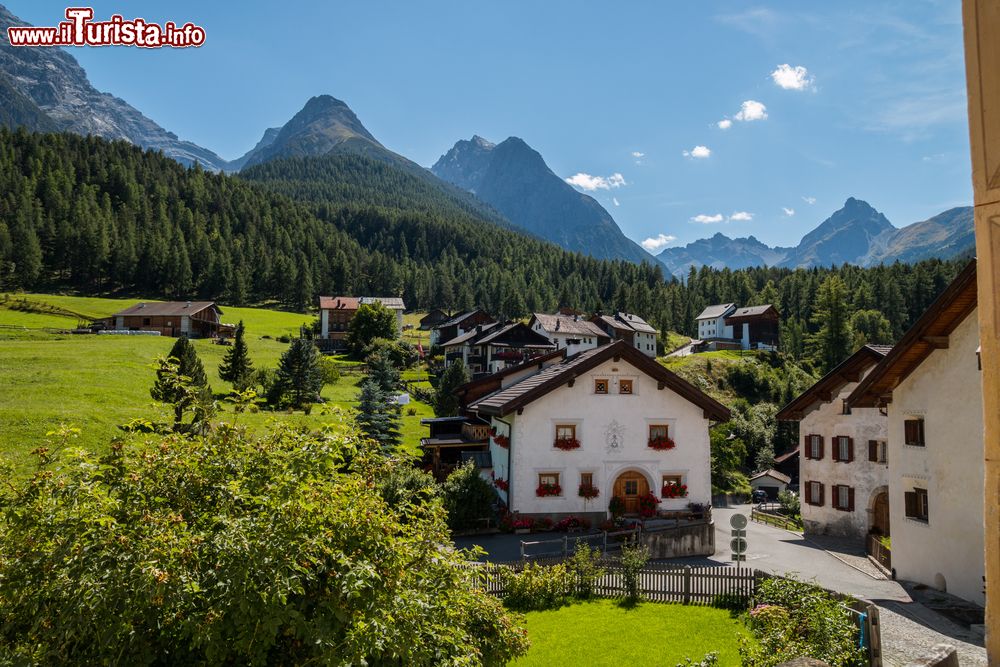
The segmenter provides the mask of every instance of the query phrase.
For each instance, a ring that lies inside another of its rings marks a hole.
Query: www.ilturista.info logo
[[[112,15],[109,21],[93,22],[93,9],[89,7],[72,7],[65,10],[66,20],[54,27],[14,26],[6,28],[11,46],[136,46],[146,48],[172,47],[176,48],[199,47],[206,41],[205,29],[189,22],[180,27],[171,21],[163,25],[147,22],[141,18],[126,20],[120,15]]]

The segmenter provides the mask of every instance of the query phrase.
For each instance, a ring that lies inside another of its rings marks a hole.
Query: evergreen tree
[[[823,373],[827,373],[839,364],[850,355],[853,342],[847,303],[848,291],[844,282],[838,275],[832,275],[822,282],[817,293],[813,321],[819,328],[814,337],[814,359]]]
[[[214,412],[211,392],[205,381],[204,370],[192,347],[175,345],[169,358],[158,360],[157,365],[156,379],[150,391],[152,399],[173,405],[174,414],[174,429],[179,431],[185,414],[189,409],[194,411],[193,425],[204,423],[208,416]],[[186,365],[194,373],[193,377],[181,369]],[[188,340],[182,337],[178,342]]]
[[[222,379],[231,383],[236,391],[243,391],[250,385],[253,370],[253,366],[245,340],[245,331],[242,319],[236,326],[233,345],[226,352],[219,368],[219,374]]]
[[[880,311],[872,309],[873,310],[859,310],[851,316],[851,328],[855,333],[854,345],[855,349],[867,344],[889,344],[893,343],[892,330],[892,325]]]
[[[179,373],[188,378],[193,386],[208,388],[208,382],[206,372],[194,346],[187,337],[182,336],[176,340],[170,351],[168,358],[176,359]]]
[[[458,387],[469,381],[469,375],[466,366],[462,361],[458,360],[448,366],[439,379],[434,398],[434,412],[437,417],[447,417],[457,415],[459,407],[457,392]]]
[[[391,394],[398,390],[400,379],[400,374],[390,358],[385,354],[380,352],[375,354],[369,355],[367,362],[368,378],[372,380],[385,392]]]
[[[288,348],[282,355],[279,361],[274,388],[268,398],[271,403],[286,403],[294,407],[299,407],[319,400],[323,384],[323,372],[320,362],[320,354],[312,339],[303,330],[297,338],[293,339]]]
[[[380,444],[383,449],[387,451],[396,447],[401,442],[399,407],[392,399],[392,395],[384,390],[374,378],[369,377],[362,383],[359,397],[358,414],[356,421],[360,429],[364,435]]]

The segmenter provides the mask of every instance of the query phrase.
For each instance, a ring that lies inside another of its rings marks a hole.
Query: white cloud
[[[786,207],[782,207],[783,211],[786,216],[790,217],[795,215],[795,210],[791,208]]]
[[[711,154],[711,150],[707,147],[702,145],[698,145],[689,151],[687,150],[683,151],[683,156],[688,157],[701,159],[708,158]]]
[[[705,214],[699,214],[689,219],[693,222],[704,224],[710,224],[723,222],[725,218],[722,214],[709,215]]]
[[[810,205],[814,205],[817,201],[815,197],[807,196],[803,196],[802,198],[804,202],[805,202]]]
[[[807,69],[802,66],[797,66],[793,67],[786,63],[778,66],[770,75],[775,84],[781,88],[787,90],[796,90],[800,91],[812,88],[814,83],[814,77],[810,76]]]
[[[613,197],[612,200],[614,206],[619,207],[620,205],[619,199],[618,201],[617,198]]]
[[[654,237],[645,238],[640,244],[643,248],[650,252],[654,252],[661,249],[676,240],[676,236],[661,233]]]
[[[747,221],[751,221],[753,218],[753,214],[745,211],[734,212],[729,218],[729,221],[734,221],[738,222]]]
[[[717,122],[717,127],[723,130],[729,129],[732,125],[732,121],[729,119],[724,119]]]
[[[747,100],[742,103],[740,111],[734,116],[734,120],[747,122],[752,121],[763,120],[768,117],[766,106],[758,101],[752,100]]]
[[[627,184],[622,174],[616,172],[607,177],[595,176],[580,172],[571,177],[565,179],[566,183],[587,191],[594,191],[599,189],[608,190],[621,187]]]
[[[631,153],[632,157],[633,157],[637,159],[641,158],[645,156],[645,153],[637,151],[634,151]]]

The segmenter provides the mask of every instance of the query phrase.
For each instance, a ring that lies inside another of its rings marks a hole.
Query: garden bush
[[[649,559],[649,548],[644,545],[636,545],[632,546],[623,546],[621,554],[621,563],[623,571],[623,580],[627,599],[631,601],[638,601],[641,597],[638,583],[639,573],[645,566]]]
[[[602,553],[596,548],[591,548],[586,542],[578,542],[573,555],[567,562],[575,584],[575,594],[582,599],[588,599],[593,596],[597,582],[603,577],[605,571],[597,565]]]
[[[493,486],[480,476],[479,472],[472,461],[468,461],[453,471],[443,483],[441,491],[448,518],[448,524],[454,530],[465,530],[480,527],[482,519],[495,517],[494,505],[497,499]]]
[[[508,608],[519,611],[547,610],[557,608],[567,603],[574,589],[574,578],[567,564],[544,566],[534,563],[528,563],[519,573],[509,569],[503,570],[506,594],[504,603]]]
[[[756,595],[757,606],[748,613],[747,624],[755,639],[741,638],[740,653],[744,667],[771,667],[801,656],[807,656],[821,660],[834,667],[851,667],[865,664],[863,653],[858,647],[858,630],[856,621],[838,598],[815,585],[786,578],[769,578],[761,582]]]

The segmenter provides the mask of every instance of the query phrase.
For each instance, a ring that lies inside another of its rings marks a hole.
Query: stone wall
[[[641,535],[641,541],[650,548],[650,559],[663,559],[713,555],[715,551],[715,526],[713,521],[703,523],[666,529],[654,532],[646,532]]]

